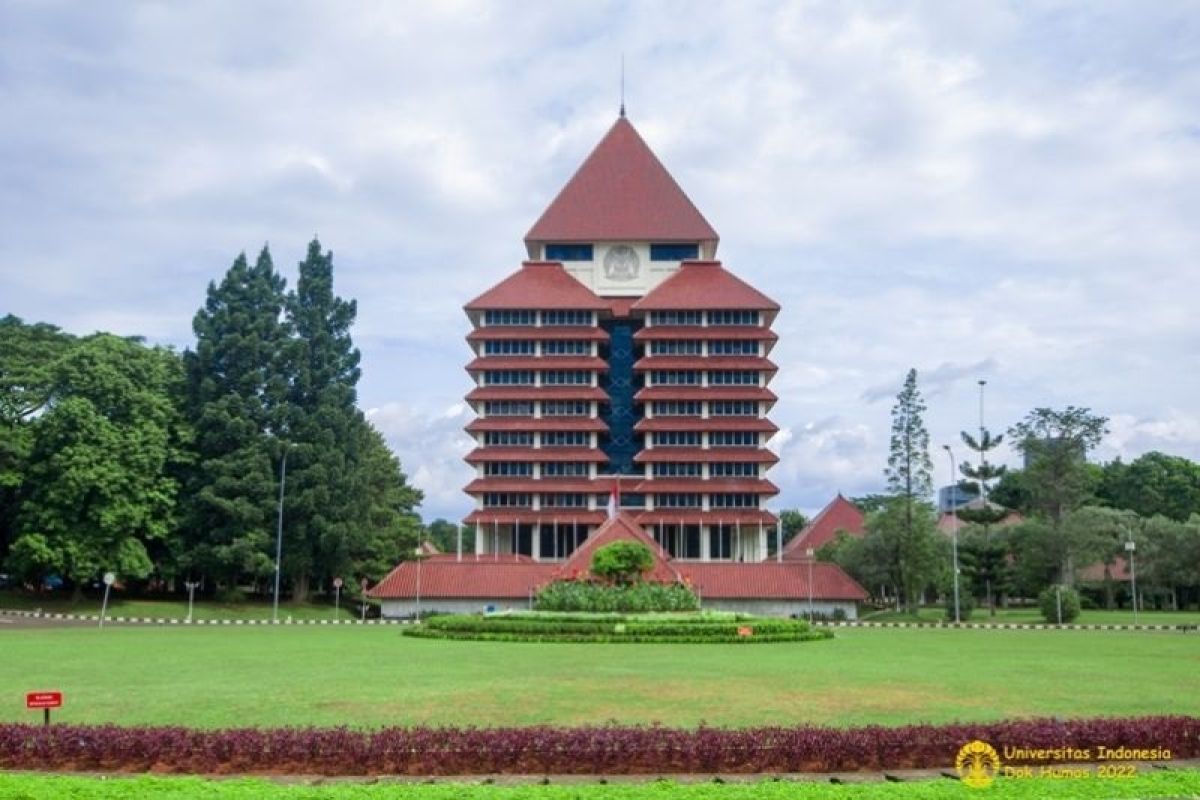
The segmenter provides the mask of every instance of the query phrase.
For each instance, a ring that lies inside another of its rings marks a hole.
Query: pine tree
[[[207,575],[232,590],[242,578],[266,578],[274,569],[274,528],[276,509],[278,439],[284,419],[287,378],[283,359],[288,335],[282,318],[285,282],[275,269],[268,249],[264,247],[252,268],[243,253],[234,262],[220,284],[210,283],[205,304],[193,320],[197,348],[186,353],[189,413],[195,429],[196,462],[187,479],[189,501],[179,556],[180,566],[196,577]]]
[[[910,369],[892,411],[892,428],[888,466],[884,471],[889,491],[900,505],[902,513],[902,525],[898,536],[894,537],[895,543],[894,556],[900,578],[898,587],[904,595],[904,603],[909,610],[915,609],[914,585],[910,577],[919,570],[929,547],[923,536],[926,527],[919,524],[927,499],[932,492],[932,463],[928,452],[929,435],[922,418],[926,407],[917,386],[917,370]]]
[[[961,432],[963,443],[978,456],[978,465],[972,465],[969,460],[960,464],[960,471],[967,480],[963,482],[966,488],[981,500],[977,508],[959,508],[954,512],[963,521],[981,526],[982,535],[970,542],[964,553],[971,562],[970,568],[984,585],[985,596],[990,615],[995,616],[994,583],[1003,582],[1007,566],[1007,552],[1003,545],[992,541],[991,526],[1003,520],[1009,513],[1008,509],[989,501],[993,482],[1000,480],[1006,472],[1006,466],[988,463],[988,454],[1000,446],[1004,435],[994,435],[982,425],[982,418],[978,438],[966,431]]]

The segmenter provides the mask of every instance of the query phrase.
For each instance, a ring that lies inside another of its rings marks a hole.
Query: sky
[[[724,265],[780,302],[775,447],[782,461],[769,475],[782,490],[772,507],[817,510],[838,491],[852,495],[882,490],[892,403],[910,366],[919,370],[938,483],[948,482],[947,442],[965,459],[958,432],[979,426],[979,380],[986,380],[985,424],[1002,431],[1035,407],[1085,406],[1109,418],[1110,432],[1094,458],[1131,458],[1153,449],[1200,460],[1200,7],[1194,2],[442,2],[75,2],[0,0],[0,311],[83,334],[102,329],[184,349],[192,343],[191,318],[236,255],[269,246],[288,282],[313,235],[334,252],[336,292],[359,303],[353,336],[363,355],[359,403],[397,452],[410,479],[425,492],[425,518],[466,514],[468,391],[465,302],[519,267],[525,232],[617,117],[622,55],[628,116],[719,234]]]

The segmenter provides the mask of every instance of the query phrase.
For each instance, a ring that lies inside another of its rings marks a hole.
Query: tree
[[[997,599],[1010,593],[1012,581],[1012,568],[1009,562],[1009,547],[1004,528],[997,529],[970,522],[959,534],[959,554],[960,566],[970,594],[985,597],[993,616]]]
[[[905,603],[911,608],[915,600],[903,576],[915,574],[914,565],[905,564],[902,560],[913,554],[908,550],[921,540],[918,517],[920,513],[917,507],[932,493],[932,463],[928,452],[929,435],[922,419],[926,408],[917,386],[917,371],[910,368],[892,411],[892,430],[888,463],[884,472],[890,493],[899,503],[885,506],[883,519],[889,520],[889,525],[894,522],[893,515],[897,509],[902,514],[904,529],[899,535],[895,556],[902,561],[896,565],[897,574],[901,579],[897,584],[904,592]]]
[[[1178,610],[1185,605],[1187,596],[1191,594],[1200,599],[1200,514],[1195,514],[1187,522],[1179,522],[1162,515],[1143,520],[1137,535],[1136,567],[1140,593],[1144,593],[1144,587],[1155,587],[1167,596],[1171,609]]]
[[[234,588],[242,577],[265,578],[273,573],[280,447],[277,438],[284,420],[288,378],[284,359],[288,333],[282,320],[285,282],[275,269],[268,249],[264,247],[252,268],[240,254],[219,284],[209,283],[205,305],[194,315],[195,350],[186,352],[188,411],[196,432],[196,463],[187,476],[187,510],[179,556],[180,567],[194,574],[209,575],[228,588]]]
[[[1026,515],[1033,513],[1033,500],[1032,493],[1029,488],[1025,472],[1019,469],[1008,469],[991,490],[989,497],[992,502],[1009,509],[1014,509]]]
[[[650,549],[644,544],[634,541],[617,541],[597,549],[593,555],[591,565],[591,572],[601,578],[619,585],[627,585],[640,581],[642,575],[654,566],[654,556]]]
[[[1048,519],[1055,534],[1060,535],[1064,516],[1070,511],[1083,505],[1090,495],[1093,481],[1086,460],[1087,453],[1098,445],[1107,430],[1107,418],[1093,415],[1089,409],[1070,406],[1060,411],[1047,408],[1036,408],[1008,431],[1009,435],[1026,460],[1026,485],[1031,494],[1033,508]],[[1071,547],[1063,547],[1064,559],[1060,567],[1060,581],[1071,586],[1074,570]]]
[[[928,502],[912,502],[901,496],[892,499],[884,508],[869,515],[866,521],[866,532],[861,553],[863,578],[885,576],[887,581],[894,589],[898,604],[907,612],[915,613],[925,587],[933,583],[940,583],[939,576],[944,572],[947,561],[945,540],[936,532],[936,513]]]
[[[975,560],[978,575],[982,576],[985,601],[992,617],[996,612],[991,576],[1000,574],[1004,569],[996,562],[1002,551],[991,546],[991,526],[1003,520],[1009,512],[1006,508],[989,500],[993,483],[1003,478],[1006,472],[1006,466],[989,463],[988,454],[999,447],[1003,440],[1003,435],[994,436],[981,425],[978,437],[964,431],[960,434],[965,445],[978,456],[978,464],[971,464],[968,459],[960,464],[960,471],[967,480],[964,487],[982,501],[974,508],[966,507],[954,511],[962,521],[980,525],[982,529],[982,542],[972,542],[966,558]]]
[[[794,509],[786,509],[779,512],[779,523],[782,528],[782,540],[784,545],[791,541],[809,522],[808,518],[801,511]]]
[[[176,400],[182,377],[181,362],[175,353],[104,333],[83,339],[53,366],[53,398],[35,422],[35,439],[29,466],[29,488],[18,517],[19,534],[9,558],[15,569],[29,578],[52,570],[73,581],[77,600],[83,583],[110,569],[126,577],[146,577],[153,569],[148,550],[151,543],[165,539],[173,529],[177,484],[171,473],[183,457],[187,434]]]
[[[474,553],[475,546],[474,541],[475,532],[473,527],[465,525],[461,526],[441,518],[438,518],[429,523],[425,531],[425,538],[430,541],[440,550],[445,553],[457,553],[459,533],[461,529],[463,553],[467,554]]]
[[[1116,459],[1103,467],[1096,491],[1097,498],[1104,504],[1116,508],[1127,509],[1148,518],[1158,514],[1183,523],[1193,514],[1200,513],[1200,464],[1181,457],[1153,451],[1144,454],[1128,464]]]

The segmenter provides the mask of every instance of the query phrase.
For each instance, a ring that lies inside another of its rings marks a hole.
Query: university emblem
[[[640,266],[640,261],[636,252],[633,248],[627,245],[618,245],[609,249],[602,263],[606,280],[622,282],[637,279]]]
[[[985,788],[993,782],[1000,768],[1000,761],[997,751],[988,743],[978,740],[974,740],[961,747],[956,757],[955,768],[963,783],[972,788]]]

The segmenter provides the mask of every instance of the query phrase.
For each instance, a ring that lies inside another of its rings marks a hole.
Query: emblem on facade
[[[620,282],[631,281],[638,277],[640,266],[640,260],[635,250],[627,245],[618,245],[609,249],[603,261],[604,274],[607,280]]]
[[[955,760],[955,768],[963,783],[973,788],[984,788],[991,784],[1000,768],[1000,760],[997,752],[991,745],[979,740],[975,740],[961,747]]]

